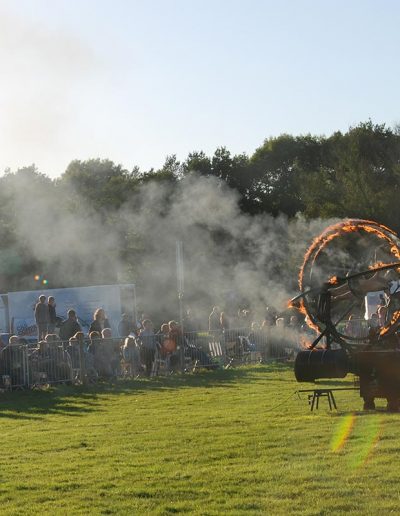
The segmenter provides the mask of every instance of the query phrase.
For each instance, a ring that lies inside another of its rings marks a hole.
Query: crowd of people
[[[46,343],[58,340],[64,344],[64,349],[68,352],[74,369],[82,368],[83,360],[85,372],[89,377],[109,378],[119,376],[126,368],[134,377],[143,372],[148,376],[152,374],[156,353],[163,357],[168,357],[171,366],[175,366],[178,362],[177,352],[182,335],[178,323],[172,320],[167,323],[162,324],[159,331],[155,331],[153,324],[149,317],[144,314],[139,322],[135,321],[129,314],[123,314],[117,326],[117,335],[113,335],[112,326],[103,308],[98,308],[94,313],[87,335],[83,332],[76,313],[73,309],[68,310],[66,320],[61,320],[56,313],[56,305],[54,297],[47,298],[41,295],[35,307],[35,319],[38,332],[38,349],[46,349]]]
[[[83,371],[86,379],[111,378],[126,374],[133,376],[154,374],[156,362],[165,361],[170,372],[182,368],[185,360],[197,361],[204,367],[214,368],[216,365],[209,353],[200,343],[211,339],[222,341],[231,355],[239,356],[244,353],[259,350],[262,357],[280,353],[271,349],[273,343],[282,350],[287,344],[288,333],[282,333],[283,329],[298,331],[301,327],[301,320],[292,315],[288,320],[267,308],[259,321],[248,309],[239,309],[234,317],[214,305],[207,321],[202,322],[186,310],[183,320],[184,334],[180,324],[173,320],[161,323],[157,331],[149,314],[142,314],[138,322],[128,314],[123,314],[117,324],[111,324],[103,308],[96,309],[87,332],[83,331],[75,310],[69,309],[65,319],[60,318],[56,311],[56,300],[51,296],[47,298],[41,294],[33,310],[37,329],[37,345],[27,347],[27,363],[21,358],[22,346],[26,340],[13,334],[0,352],[0,378],[10,377],[12,384],[18,385],[28,370],[32,382],[45,371],[46,379],[50,381],[79,377]]]
[[[349,315],[344,327],[344,334],[355,338],[364,338],[368,337],[370,341],[377,337],[388,322],[388,300],[382,295],[380,301],[376,307],[376,311],[371,314],[369,319],[365,319],[359,316],[352,314]]]
[[[69,308],[65,320],[57,315],[55,298],[41,295],[33,310],[37,329],[37,343],[29,345],[23,336],[11,335],[6,343],[0,340],[0,387],[8,382],[13,386],[26,383],[27,374],[31,383],[39,382],[42,375],[49,382],[55,381],[111,379],[125,374],[135,378],[140,375],[151,376],[157,373],[156,365],[163,361],[169,372],[181,370],[188,361],[199,363],[202,367],[215,368],[217,364],[209,346],[211,342],[222,343],[227,356],[239,358],[247,354],[255,354],[260,361],[292,355],[299,349],[310,346],[316,337],[302,316],[292,311],[278,313],[267,307],[255,313],[248,308],[240,308],[236,312],[224,310],[215,305],[207,317],[201,318],[186,309],[181,325],[173,319],[156,325],[150,315],[145,313],[137,321],[133,314],[123,314],[118,322],[109,320],[103,308],[96,309],[91,322],[84,332],[75,310]],[[344,326],[344,334],[360,337],[371,337],[385,324],[387,307],[383,300],[369,321],[350,315]]]
[[[0,382],[9,377],[12,385],[20,385],[24,383],[28,373],[31,383],[36,384],[40,379],[40,375],[44,374],[47,382],[63,381],[109,379],[128,374],[133,377],[143,374],[147,376],[152,375],[156,354],[161,357],[169,357],[171,368],[179,366],[178,350],[180,334],[176,321],[172,321],[163,327],[162,332],[154,333],[151,320],[142,320],[141,329],[124,338],[119,337],[113,338],[111,328],[108,327],[103,309],[99,309],[87,335],[82,331],[74,310],[69,310],[67,319],[60,325],[59,332],[43,334],[35,346],[29,345],[24,338],[15,335],[9,336],[9,342],[0,350]]]

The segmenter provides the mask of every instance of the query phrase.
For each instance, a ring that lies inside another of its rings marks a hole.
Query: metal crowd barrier
[[[39,343],[37,347],[32,348],[26,347],[27,362],[28,364],[26,384],[30,387],[44,385],[50,385],[60,383],[74,382],[72,358],[65,343],[59,342],[52,342],[50,343]]]
[[[205,367],[222,366],[227,367],[240,364],[264,362],[271,360],[289,358],[302,348],[301,333],[287,328],[270,327],[264,330],[253,330],[245,328],[222,331],[188,332],[184,333],[185,347],[185,356],[189,354],[196,363],[196,367]]]
[[[35,345],[29,344],[17,344],[9,345],[0,350],[0,389],[7,390],[65,383],[85,383],[109,378],[146,376],[150,377],[177,372],[189,372],[205,368],[210,370],[249,363],[265,362],[275,359],[287,359],[294,355],[301,346],[299,333],[273,327],[265,331],[259,330],[253,331],[246,328],[223,331],[199,331],[173,335],[169,334],[150,335],[145,338],[140,337],[99,339],[91,341],[87,338],[78,341],[66,342],[60,341],[40,342]]]
[[[338,324],[337,329],[342,333],[350,337],[364,338],[368,338],[369,328],[369,321],[364,318],[352,318],[346,321],[342,321]]]
[[[27,357],[26,346],[18,345],[11,346],[7,346],[0,351],[0,387],[5,390],[11,390],[15,388],[22,388],[26,387],[29,367]]]

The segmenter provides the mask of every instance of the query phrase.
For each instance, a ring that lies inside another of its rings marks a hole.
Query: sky
[[[60,176],[73,159],[108,158],[130,170],[137,165],[142,171],[161,167],[167,156],[173,154],[183,161],[191,151],[200,150],[212,155],[217,147],[225,146],[234,154],[245,152],[250,155],[269,137],[281,134],[328,134],[368,120],[393,126],[400,122],[399,77],[398,55],[400,46],[400,1],[390,0],[135,0],[0,0],[0,172],[33,164],[50,177]]]

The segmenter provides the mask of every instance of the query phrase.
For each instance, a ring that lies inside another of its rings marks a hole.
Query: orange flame
[[[317,251],[313,259],[313,264],[316,259],[329,242],[343,234],[355,232],[361,230],[379,237],[387,242],[390,246],[390,252],[400,261],[400,250],[392,239],[381,229],[365,224],[360,223],[354,224],[349,222],[348,224],[343,226],[337,231],[327,236]],[[375,225],[379,227],[379,223]]]
[[[387,334],[390,328],[400,320],[400,310],[398,310],[394,312],[390,322],[385,325],[380,331],[380,336],[383,336]]]
[[[318,326],[312,321],[308,312],[304,304],[304,300],[302,298],[297,309],[298,309],[299,312],[305,316],[305,320],[308,326],[313,330],[318,333],[320,330]]]
[[[387,266],[392,264],[390,264],[379,261],[368,267],[370,270],[374,270],[378,268]]]
[[[338,284],[338,280],[337,276],[335,276],[331,277],[328,281],[328,283],[332,285],[336,285]]]
[[[382,267],[388,267],[396,264],[394,263],[388,263],[380,262],[376,262],[368,267],[370,271],[371,270],[375,270],[378,269]],[[399,273],[400,269],[400,268],[396,268],[396,269]]]
[[[394,237],[398,237],[394,232],[385,226],[372,221],[362,220],[346,220],[330,226],[324,230],[322,234],[315,238],[305,254],[299,277],[299,286],[301,290],[303,287],[303,278],[305,266],[313,253],[316,251],[313,262],[328,243],[343,234],[354,232],[361,230],[373,234],[386,241],[390,246],[390,251],[400,262],[400,250],[395,241],[386,234],[385,231]]]
[[[373,221],[357,219],[350,219],[334,224],[325,229],[319,236],[315,238],[305,254],[303,262],[299,274],[299,288],[303,291],[305,267],[311,258],[313,264],[324,248],[333,240],[345,234],[360,231],[372,234],[383,240],[389,245],[390,253],[400,262],[400,249],[396,241],[397,235],[389,228]],[[310,314],[308,313],[303,300],[301,300],[299,308],[300,312],[307,315],[307,323],[312,329],[317,329],[310,319]],[[392,265],[378,262],[369,266],[370,271],[385,265]],[[334,276],[327,281],[332,285],[338,284],[338,278]],[[397,312],[396,311],[387,329],[383,328],[380,335],[386,334]],[[393,322],[397,322],[400,317],[400,313]]]

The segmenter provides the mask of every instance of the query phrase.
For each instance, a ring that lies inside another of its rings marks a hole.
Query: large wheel
[[[389,291],[400,279],[400,240],[392,230],[375,222],[365,220],[351,219],[330,226],[320,236],[315,239],[306,253],[299,277],[299,284],[302,295],[300,302],[300,308],[308,317],[310,325],[322,332],[329,326],[330,332],[338,342],[361,346],[367,342],[369,329],[364,319],[365,309],[365,296],[370,292]],[[400,300],[392,303],[392,310],[383,328],[379,330],[381,336],[395,333],[400,323]]]

